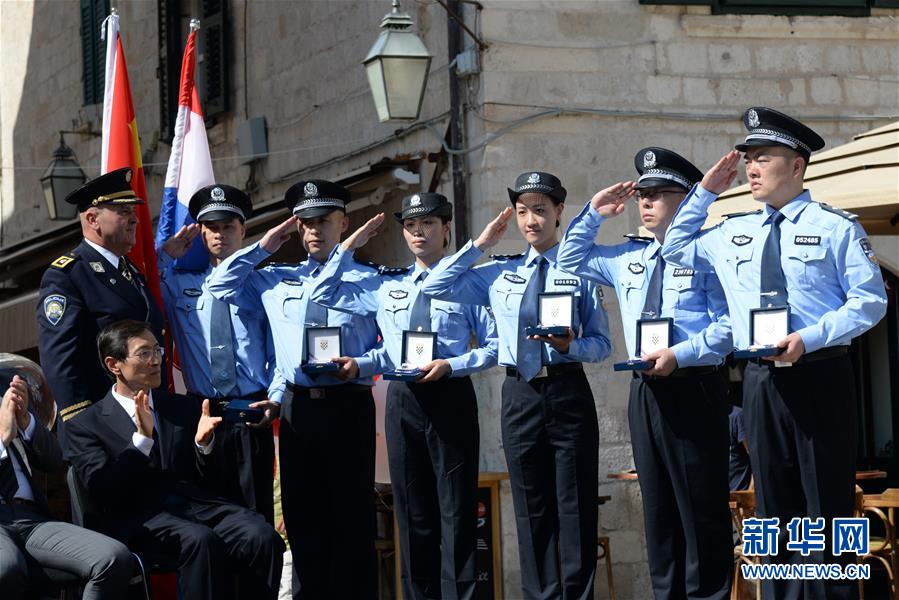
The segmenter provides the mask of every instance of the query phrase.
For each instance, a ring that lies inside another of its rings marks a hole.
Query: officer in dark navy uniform
[[[65,201],[78,207],[84,240],[74,250],[54,260],[44,274],[41,282],[37,307],[38,341],[41,363],[58,407],[61,420],[59,431],[61,444],[65,450],[64,423],[108,393],[109,381],[97,353],[96,336],[106,326],[125,318],[147,322],[162,346],[163,340],[163,316],[142,275],[126,256],[135,243],[138,219],[134,206],[144,203],[131,188],[132,169],[123,167],[93,179],[67,196]]]
[[[213,184],[196,191],[189,201],[189,213],[199,223],[186,226],[164,243],[158,256],[165,309],[175,341],[188,394],[200,400],[208,398],[213,404],[213,413],[218,415],[229,401],[236,399],[253,401],[252,407],[267,411],[263,421],[257,424],[222,422],[216,434],[225,459],[220,462],[220,493],[236,503],[259,512],[273,524],[273,484],[274,440],[270,426],[271,420],[279,414],[280,405],[267,400],[274,367],[274,351],[267,319],[264,310],[231,305],[214,297],[208,290],[207,280],[225,259],[240,249],[246,232],[245,221],[253,214],[249,195],[238,189],[224,184]],[[197,233],[202,238],[209,260],[202,269],[186,269],[173,262],[188,252]]]

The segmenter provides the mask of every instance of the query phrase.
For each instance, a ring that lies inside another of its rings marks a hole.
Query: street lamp
[[[430,63],[432,58],[422,41],[411,29],[414,20],[407,14],[399,12],[399,0],[393,0],[392,11],[382,19],[380,35],[363,61],[380,122],[395,121],[413,121],[418,118],[426,85]]]
[[[63,132],[59,132],[59,146],[54,152],[51,162],[40,179],[51,220],[72,220],[78,211],[76,206],[65,202],[65,198],[73,191],[85,183],[86,176],[75,158],[74,152],[64,143]]]

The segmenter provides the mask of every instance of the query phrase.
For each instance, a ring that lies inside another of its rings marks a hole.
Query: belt
[[[839,357],[840,356],[848,355],[849,350],[848,346],[842,345],[840,346],[826,347],[810,353],[804,354],[793,364],[801,364]],[[760,358],[754,358],[749,360],[760,365],[774,366],[774,362]],[[776,355],[774,358],[776,361]]]
[[[6,500],[0,497],[0,505],[22,506],[30,508],[37,508],[37,503],[32,500],[16,497],[9,500]]]
[[[634,379],[640,378],[652,380],[661,380],[675,378],[680,378],[697,377],[712,374],[718,372],[721,366],[716,365],[706,365],[701,366],[678,368],[668,375],[664,376],[644,374],[640,372],[634,371],[633,376]]]
[[[544,365],[533,379],[544,378],[566,373],[583,372],[583,364],[578,362],[569,362],[550,365]],[[511,377],[520,378],[518,369],[514,367],[506,367],[506,376]]]
[[[298,385],[294,383],[288,383],[287,388],[296,396],[307,397],[311,399],[323,399],[351,393],[371,392],[373,386],[353,383],[348,383],[324,387],[307,387]]]

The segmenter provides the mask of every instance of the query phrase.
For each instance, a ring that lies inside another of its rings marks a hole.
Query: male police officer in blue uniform
[[[65,452],[64,423],[108,392],[109,381],[97,354],[96,336],[103,327],[124,318],[147,322],[161,344],[163,339],[163,315],[145,283],[144,277],[125,256],[136,242],[137,217],[134,206],[145,201],[136,197],[130,185],[132,174],[131,168],[122,168],[93,179],[67,196],[66,201],[77,206],[84,240],[73,251],[54,260],[44,274],[41,283],[37,308],[38,340],[41,362],[62,419],[59,430],[61,444]]]
[[[824,518],[827,549],[804,559],[796,552],[785,552],[785,536],[780,541],[777,562],[847,562],[847,554],[831,558],[832,518],[853,515],[857,427],[856,386],[848,350],[851,340],[874,326],[885,314],[886,300],[883,280],[868,238],[854,215],[814,201],[802,182],[811,153],[825,146],[822,137],[798,121],[770,108],[757,107],[746,110],[742,119],[749,132],[744,142],[735,147],[742,153],[753,198],[763,203],[762,209],[734,216],[713,228],[700,232],[709,206],[734,180],[740,152],[726,154],[693,189],[678,211],[667,234],[663,250],[664,259],[704,272],[715,270],[726,292],[736,348],[750,347],[750,308],[789,306],[789,333],[776,344],[783,351],[775,357],[751,359],[744,373],[744,409],[759,517],[779,518],[782,537],[791,518]],[[857,594],[857,581],[771,580],[763,582],[767,598],[852,597]]]
[[[473,600],[476,590],[477,495],[479,435],[477,400],[470,374],[496,365],[497,343],[495,323],[484,307],[431,299],[420,291],[423,280],[441,259],[448,243],[452,206],[441,193],[416,193],[404,198],[401,212],[394,213],[416,262],[407,268],[368,267],[365,279],[343,280],[344,271],[358,269],[353,253],[377,233],[385,214],[376,215],[339,245],[316,280],[313,300],[330,307],[377,319],[391,368],[399,368],[413,353],[404,354],[408,332],[434,332],[435,351],[421,367],[421,377],[415,381],[390,381],[387,393],[385,428],[395,510],[401,543],[403,597],[413,600],[436,598],[447,600]],[[468,348],[474,332],[478,348]]]
[[[206,283],[213,296],[244,308],[264,310],[269,320],[275,349],[276,375],[269,389],[269,400],[282,403],[279,445],[284,513],[295,573],[294,597],[298,599],[331,599],[364,600],[375,597],[374,502],[375,411],[371,389],[378,352],[378,331],[374,320],[326,308],[311,301],[312,282],[348,227],[345,205],[351,198],[342,186],[325,180],[308,180],[290,187],[284,201],[294,216],[268,231],[260,241],[230,256],[212,274]],[[309,375],[301,369],[307,357],[306,334],[309,327],[339,327],[344,356],[334,356],[341,369],[335,374]],[[302,235],[308,259],[296,265],[270,265],[255,271],[256,265],[270,257],[288,240],[295,227]]]
[[[507,368],[502,393],[502,439],[509,470],[517,524],[524,598],[543,598],[592,599],[596,557],[598,461],[598,427],[593,396],[583,369],[583,362],[599,362],[610,354],[607,318],[596,285],[562,270],[557,262],[559,220],[567,192],[557,177],[540,171],[520,174],[509,194],[512,205],[489,223],[477,240],[470,241],[453,256],[434,267],[421,289],[436,299],[490,306],[496,319],[499,342],[498,363]],[[539,295],[542,291],[572,294],[571,323],[566,336],[526,336],[526,327],[539,325]],[[486,249],[500,241],[514,213],[519,229],[529,244],[526,253],[493,257],[492,261],[471,269]]]
[[[224,453],[220,472],[221,493],[232,501],[261,513],[269,523],[273,523],[273,485],[274,441],[269,422],[278,415],[279,405],[266,400],[274,366],[274,351],[264,310],[247,307],[236,307],[214,297],[208,290],[207,282],[213,270],[240,248],[246,232],[245,221],[252,215],[252,205],[248,195],[236,188],[221,183],[200,188],[190,199],[189,212],[199,225],[186,226],[164,243],[158,256],[165,307],[181,362],[181,370],[190,396],[210,399],[214,406],[213,413],[219,415],[229,401],[236,398],[257,401],[251,406],[265,409],[268,413],[260,424],[222,422],[217,431],[219,450]],[[188,251],[197,232],[201,236],[210,261],[203,270],[183,270],[173,262]]]
[[[672,319],[672,345],[643,357],[654,366],[641,373],[634,372],[630,390],[629,417],[632,447],[643,498],[646,538],[652,584],[656,599],[728,598],[732,565],[732,536],[728,497],[728,442],[726,385],[719,366],[733,347],[725,295],[715,275],[667,263],[661,257],[661,247],[668,227],[682,199],[703,174],[687,160],[672,151],[657,147],[640,149],[635,158],[639,181],[616,184],[596,194],[569,226],[558,252],[559,265],[571,272],[616,289],[629,357],[642,357],[636,342],[638,319]],[[593,242],[603,221],[621,214],[635,191],[642,224],[654,237],[628,236],[631,240],[617,245],[597,245]]]

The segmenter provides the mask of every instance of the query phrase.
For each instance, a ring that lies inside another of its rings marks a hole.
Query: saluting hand
[[[620,182],[602,190],[594,195],[591,200],[591,205],[596,212],[603,217],[608,218],[616,216],[622,213],[625,209],[625,202],[636,194],[636,183],[632,181],[626,182]]]
[[[642,358],[647,361],[651,361],[655,364],[648,369],[642,371],[644,374],[658,376],[669,376],[678,366],[676,357],[670,348],[665,348],[644,356]]]
[[[205,447],[210,443],[214,430],[222,421],[222,417],[214,417],[210,415],[210,400],[204,399],[202,405],[202,410],[201,417],[198,423],[195,439],[196,444]]]
[[[358,378],[359,374],[359,369],[357,361],[354,358],[345,356],[332,358],[331,361],[339,365],[341,369],[335,373],[335,376],[340,379],[346,381],[352,380]]]
[[[488,224],[474,243],[477,248],[484,251],[497,244],[503,236],[508,226],[508,223],[514,213],[512,207],[506,207],[497,217]]]
[[[342,243],[343,248],[347,251],[354,250],[363,246],[371,239],[379,233],[378,229],[383,223],[385,216],[383,212],[368,220],[365,224],[359,228]]]
[[[193,224],[182,226],[176,234],[167,240],[162,246],[164,252],[173,259],[177,259],[183,257],[189,250],[194,239],[200,231],[200,225],[193,222]]]
[[[295,216],[292,216],[280,224],[268,230],[260,241],[260,246],[265,250],[271,254],[276,252],[291,236],[299,219]]]
[[[728,153],[724,156],[706,173],[701,182],[702,187],[718,196],[730,187],[737,175],[737,166],[741,156],[740,152],[733,150]]]
[[[795,332],[790,334],[778,343],[777,347],[785,349],[778,355],[763,358],[766,360],[776,362],[795,363],[805,352],[804,342],[798,333]]]
[[[133,398],[135,403],[136,425],[139,433],[145,437],[152,438],[154,427],[153,415],[149,405],[149,396],[145,391],[141,390],[135,393]]]

